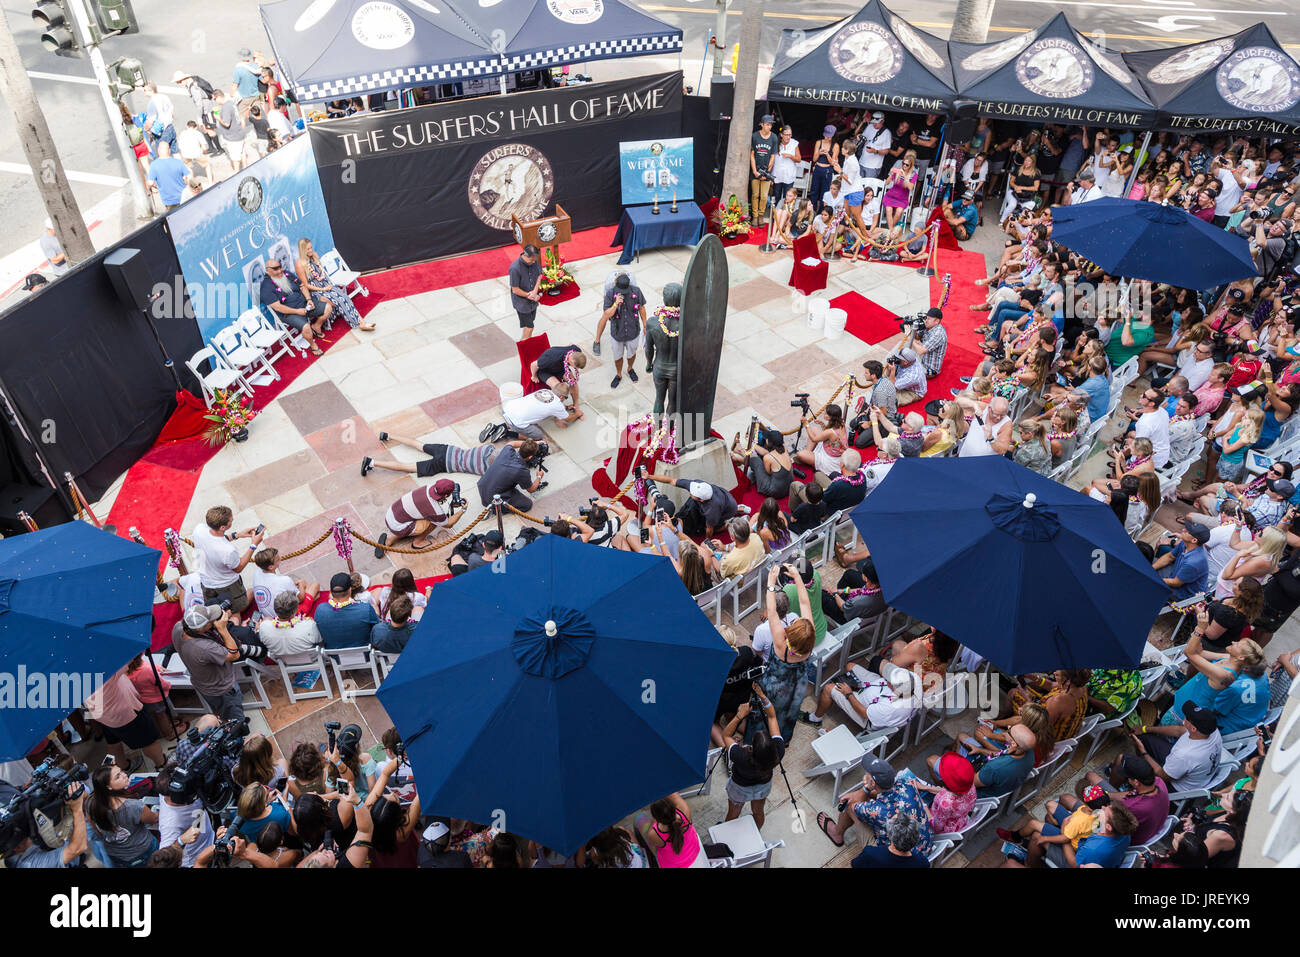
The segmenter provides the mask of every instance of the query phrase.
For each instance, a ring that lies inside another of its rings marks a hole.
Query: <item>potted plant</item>
[[[574,277],[569,273],[553,250],[548,247],[543,253],[543,268],[539,287],[541,292],[545,294],[557,294],[562,291],[564,287],[575,282]]]
[[[750,227],[748,212],[746,207],[733,193],[725,205],[720,205],[715,214],[715,218],[718,229],[719,236],[725,240],[749,233]]]
[[[211,423],[204,432],[204,436],[211,446],[220,446],[231,440],[242,442],[248,438],[248,424],[257,414],[251,408],[247,397],[239,393],[233,393],[219,388],[214,394],[214,398],[208,412],[204,417]]]

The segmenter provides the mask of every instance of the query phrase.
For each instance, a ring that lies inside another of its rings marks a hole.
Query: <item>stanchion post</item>
[[[498,530],[504,540],[503,514],[504,510],[504,504],[499,494],[493,496],[492,505],[491,505],[496,517]]]
[[[18,516],[19,521],[26,527],[29,532],[33,532],[39,530],[37,524],[31,516],[25,511],[19,511]]]
[[[927,277],[932,277],[937,274],[935,263],[937,251],[939,231],[939,223],[937,220],[930,229],[931,235],[929,253],[925,266],[918,270],[918,274]]]

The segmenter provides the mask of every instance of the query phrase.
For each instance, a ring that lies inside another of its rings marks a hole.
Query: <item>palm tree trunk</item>
[[[732,193],[744,203],[748,198],[751,140],[754,129],[754,109],[763,19],[763,0],[745,0],[740,26],[739,49],[732,114],[722,192],[723,204]]]
[[[958,0],[950,36],[950,40],[971,43],[983,43],[987,41],[995,0]]]

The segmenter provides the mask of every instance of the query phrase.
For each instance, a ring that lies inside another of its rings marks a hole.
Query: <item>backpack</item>
[[[215,92],[214,88],[210,83],[200,76],[194,75],[190,77],[193,82],[201,91],[205,99],[212,99]]]

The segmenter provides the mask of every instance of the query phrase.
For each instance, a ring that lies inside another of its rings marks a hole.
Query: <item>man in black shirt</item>
[[[503,446],[477,484],[481,502],[484,508],[491,504],[495,495],[500,495],[503,501],[522,511],[529,511],[533,502],[520,488],[525,488],[530,492],[536,492],[544,486],[541,472],[534,481],[530,466],[536,459],[540,450],[539,443],[531,439],[523,439],[517,449],[512,445]]]
[[[689,492],[690,497],[678,510],[676,516],[682,521],[684,531],[691,536],[703,535],[714,536],[721,532],[726,522],[741,511],[733,496],[721,487],[697,480],[687,479],[673,480],[667,477],[648,473],[645,477],[649,481],[674,485]],[[749,514],[747,506],[742,512]]]
[[[942,126],[939,115],[935,114],[928,114],[923,122],[919,124],[910,134],[911,145],[916,154],[918,174],[923,175],[926,167],[933,162],[937,152]]]
[[[529,244],[524,247],[520,255],[510,266],[508,278],[512,304],[518,316],[521,329],[521,340],[529,338],[533,334],[538,303],[541,299],[540,284],[542,269],[539,260],[539,252],[536,246]]]
[[[771,114],[765,114],[761,117],[759,130],[753,134],[751,142],[751,222],[754,227],[760,226],[765,222],[770,188],[772,180],[771,174],[776,156],[777,138],[772,132],[773,118]]]
[[[861,455],[855,448],[845,449],[840,461],[840,474],[834,476],[825,490],[823,500],[828,513],[850,509],[863,501],[865,497],[866,487],[864,478],[860,473]]]
[[[859,618],[865,621],[876,617],[887,610],[873,561],[870,557],[860,560],[855,567],[846,570],[842,575],[835,591],[824,596],[823,609],[833,619],[841,624],[853,618]]]
[[[551,346],[541,354],[531,365],[531,376],[534,381],[555,391],[557,384],[564,383],[568,386],[574,417],[580,419],[585,416],[579,409],[579,392],[576,378],[586,366],[587,358],[578,345]],[[566,364],[572,366],[575,381],[571,384],[566,383]],[[569,358],[570,352],[576,354]]]

